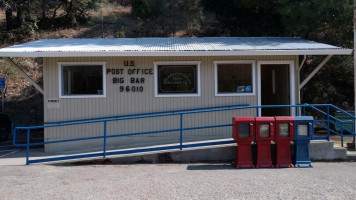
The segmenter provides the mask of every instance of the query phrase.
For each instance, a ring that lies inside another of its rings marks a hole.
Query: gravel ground
[[[356,163],[350,162],[343,163],[314,163],[314,168],[266,169],[235,169],[227,164],[149,164],[127,165],[99,165],[65,166],[43,165],[17,166],[2,166],[0,170],[0,199],[356,199]]]

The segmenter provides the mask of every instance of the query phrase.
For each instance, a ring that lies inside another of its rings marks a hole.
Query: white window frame
[[[256,94],[256,82],[255,84],[256,76],[256,61],[254,60],[231,60],[229,61],[213,61],[214,63],[214,68],[215,86],[215,96],[255,96]],[[251,64],[252,72],[252,78],[251,82],[252,84],[252,88],[253,92],[251,93],[218,93],[218,65],[221,64]]]
[[[295,64],[294,60],[274,60],[270,61],[258,61],[257,64],[257,70],[258,78],[257,82],[258,86],[258,106],[261,106],[261,66],[264,65],[272,65],[274,64],[279,65],[277,64],[284,65],[289,65],[290,86],[290,104],[288,105],[295,105],[295,72]],[[291,107],[290,110],[290,116],[295,116],[295,108]],[[261,116],[262,109],[260,107],[259,110],[259,116]]]
[[[106,62],[58,62],[58,74],[59,92],[59,98],[105,98],[106,96]],[[93,95],[63,95],[62,90],[63,90],[62,85],[62,67],[65,66],[82,66],[84,65],[88,65],[86,66],[93,65],[102,65],[103,87],[103,94]]]
[[[154,62],[154,87],[155,97],[200,97],[201,93],[200,80],[200,66],[201,62],[199,61],[157,61],[159,62]],[[169,94],[159,94],[158,91],[158,65],[173,65],[171,66],[178,65],[196,65],[197,67],[197,93],[189,93]]]

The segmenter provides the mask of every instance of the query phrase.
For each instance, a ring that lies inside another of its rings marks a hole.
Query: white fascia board
[[[230,51],[91,51],[59,52],[10,52],[0,51],[0,57],[102,57],[125,56],[226,56],[255,55],[351,55],[353,49],[327,49],[323,50],[252,50]]]

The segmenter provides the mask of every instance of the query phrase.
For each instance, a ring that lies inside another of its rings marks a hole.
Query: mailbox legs
[[[271,156],[271,146],[270,148],[271,142],[269,141],[258,141],[256,142],[257,146],[257,149],[256,168],[272,168],[273,166]]]
[[[279,167],[277,168],[284,167],[294,167],[291,161],[290,145],[290,141],[286,140],[283,140],[276,142],[276,158],[275,167]]]
[[[238,141],[237,154],[236,163],[233,165],[237,168],[254,168],[254,166],[252,162],[252,155],[251,142],[249,141],[240,141],[239,143]]]
[[[295,141],[295,151],[294,155],[295,159],[295,167],[301,167],[306,168],[313,167],[311,163],[310,156],[309,147],[309,143],[311,143],[307,140],[305,141]]]

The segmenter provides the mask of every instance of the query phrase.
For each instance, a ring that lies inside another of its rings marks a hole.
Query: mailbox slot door
[[[295,128],[295,139],[298,140],[311,140],[313,137],[313,123],[310,121],[296,121]]]
[[[295,124],[294,118],[292,117],[276,117],[276,126],[275,139],[278,140],[294,140]]]
[[[270,141],[274,139],[275,125],[275,119],[272,117],[257,117],[256,120],[256,141]]]
[[[238,140],[239,141],[253,141],[255,138],[255,118],[253,117],[237,117],[233,118],[233,137],[237,143]]]

